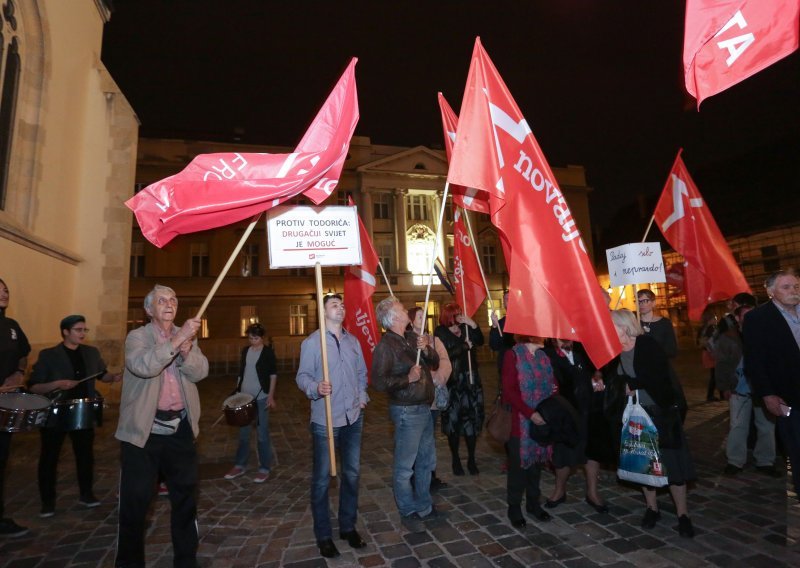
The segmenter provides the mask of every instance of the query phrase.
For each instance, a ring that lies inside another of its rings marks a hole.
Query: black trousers
[[[4,484],[5,470],[8,460],[12,436],[12,434],[7,432],[0,432],[0,519],[4,518]]]
[[[520,457],[520,439],[516,437],[511,437],[508,442],[507,502],[509,510],[517,512],[520,510],[523,494],[526,498],[526,507],[533,508],[538,507],[540,492],[540,482],[541,464],[535,464],[526,469],[522,469]]]
[[[94,429],[64,431],[54,428],[40,428],[41,448],[38,467],[38,479],[40,496],[43,505],[54,505],[56,498],[57,466],[62,446],[65,439],[69,435],[75,459],[78,483],[81,497],[87,497],[92,494],[93,476],[93,453]]]
[[[191,426],[185,417],[174,435],[168,436],[150,434],[144,449],[123,441],[121,445],[121,472],[119,496],[119,524],[116,563],[117,567],[145,567],[144,540],[147,511],[154,496],[159,470],[163,473],[168,488],[171,505],[171,533],[174,552],[174,566],[181,568],[195,568],[198,539],[196,495],[198,477],[196,448]]]

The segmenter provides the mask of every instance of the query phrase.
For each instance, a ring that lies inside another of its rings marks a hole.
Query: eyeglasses
[[[636,301],[638,301],[638,303],[651,303],[652,301],[651,299],[647,298],[640,298]]]

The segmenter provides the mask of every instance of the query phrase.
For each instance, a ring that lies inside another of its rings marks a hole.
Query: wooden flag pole
[[[487,281],[477,249],[471,226],[471,222],[466,210],[462,208],[463,214],[465,218],[471,245],[477,261],[482,279],[486,292],[490,310],[493,314],[495,312]],[[503,331],[498,324],[497,329],[501,338],[503,335]]]
[[[318,261],[315,266],[319,327],[321,346],[321,357],[323,373],[323,382],[330,383],[327,356],[327,344],[323,289],[322,288],[322,280],[321,265]],[[332,412],[330,395],[325,395],[325,399],[326,421],[330,462],[330,473],[331,477],[337,477],[334,439],[333,435]]]
[[[423,311],[424,309],[425,318],[423,318],[423,326],[425,320],[427,317],[429,300],[433,274],[434,272],[434,265],[436,258],[436,252],[438,244],[438,239],[441,227],[449,189],[449,181],[446,182],[442,200],[442,206],[440,209],[438,223],[436,227],[435,237],[433,247],[429,272],[429,275]],[[421,357],[421,349],[418,349],[416,361],[416,365],[418,365]],[[421,325],[419,335],[422,335],[423,328]]]
[[[385,271],[381,262],[379,260],[378,264],[378,268],[379,267],[382,274],[390,295],[390,296],[394,296],[390,283]]]
[[[260,212],[251,222],[247,227],[245,231],[216,280],[197,313],[195,317],[201,318],[219,287],[222,281],[227,274],[232,264],[239,253],[258,222],[262,214]]]
[[[653,213],[649,222],[641,242],[644,243],[648,235],[654,221],[655,217]]]

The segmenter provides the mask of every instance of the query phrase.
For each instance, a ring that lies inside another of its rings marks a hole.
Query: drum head
[[[223,406],[225,408],[238,408],[243,406],[252,402],[254,397],[252,395],[245,393],[237,393],[225,399]]]
[[[2,393],[0,396],[0,408],[23,410],[37,410],[44,409],[50,406],[51,402],[48,398],[40,395],[27,393]]]

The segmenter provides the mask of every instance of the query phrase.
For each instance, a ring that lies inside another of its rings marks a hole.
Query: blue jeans
[[[435,468],[435,451],[432,416],[429,405],[423,404],[409,406],[389,405],[390,416],[395,426],[395,439],[393,477],[393,490],[398,510],[403,517],[418,513],[421,517],[429,514],[432,508],[432,500],[430,492],[431,471]],[[414,473],[414,486],[413,489],[409,480]]]
[[[354,424],[333,428],[334,443],[339,450],[341,468],[339,472],[340,486],[338,520],[340,533],[354,530],[357,518],[358,497],[360,470],[360,454],[363,423],[363,413]],[[313,440],[313,466],[310,495],[315,537],[318,542],[332,538],[328,493],[331,466],[328,446],[327,429],[325,425],[312,422],[310,426]]]
[[[268,423],[267,397],[255,401],[257,412],[257,423],[256,427],[257,435],[257,449],[259,461],[259,471],[266,472],[270,471],[270,467],[272,459],[272,455]],[[239,443],[235,459],[235,465],[244,469],[247,464],[250,452],[250,438],[252,426],[248,425],[240,428],[239,437]]]

